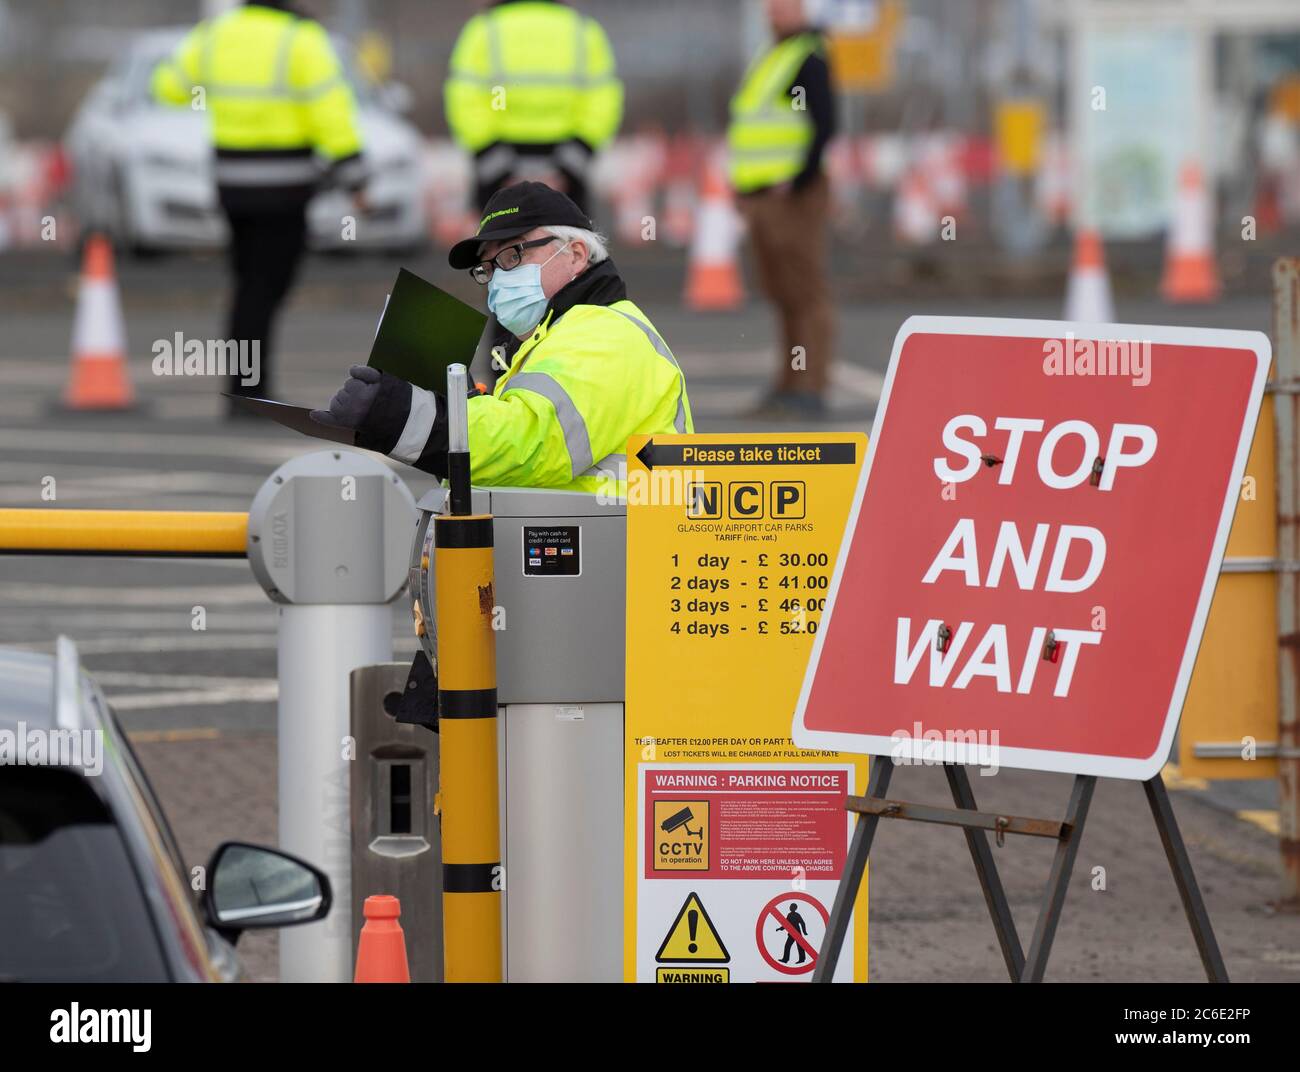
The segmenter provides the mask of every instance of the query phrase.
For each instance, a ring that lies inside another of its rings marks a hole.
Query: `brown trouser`
[[[781,324],[782,349],[778,356],[777,390],[821,394],[826,389],[832,360],[833,314],[826,264],[828,252],[829,182],[823,173],[798,192],[765,191],[740,197],[737,202],[748,224],[763,291],[776,308]]]

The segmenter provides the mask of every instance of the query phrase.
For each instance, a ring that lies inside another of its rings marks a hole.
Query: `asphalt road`
[[[48,650],[60,632],[73,637],[141,749],[191,863],[200,863],[220,839],[235,837],[274,842],[275,611],[242,562],[186,562],[34,557],[0,559],[0,643]],[[171,258],[123,267],[132,377],[145,407],[133,415],[80,419],[52,409],[67,375],[73,289],[69,263],[49,260],[0,262],[0,507],[243,510],[276,464],[322,445],[278,428],[224,424],[217,383],[200,379],[155,377],[148,363],[151,343],[179,331],[196,339],[221,336],[223,281],[220,261]],[[1138,786],[1103,783],[1082,851],[1049,975],[1053,979],[1196,979],[1200,970]],[[873,977],[888,979],[998,979],[1001,966],[960,834],[919,824],[895,823],[879,835],[871,921]],[[1175,802],[1234,978],[1300,980],[1300,917],[1273,915],[1268,906],[1276,891],[1277,839],[1188,793],[1177,793]],[[625,266],[632,293],[673,347],[687,374],[698,430],[767,430],[740,416],[762,391],[774,361],[768,311],[756,302],[735,314],[693,315],[680,308],[678,272],[657,262]],[[280,326],[283,395],[288,402],[320,405],[367,350],[396,262],[314,259]],[[1039,281],[1022,297],[853,300],[841,304],[833,415],[826,428],[868,431],[895,331],[911,313],[1053,318],[1061,311]],[[1210,309],[1175,310],[1140,293],[1118,304],[1122,321],[1268,329],[1268,294],[1239,294]],[[982,802],[1020,815],[1060,814],[1069,790],[1064,779],[1006,771],[975,786]],[[1027,938],[1050,847],[1014,844],[999,852],[1013,906]],[[918,770],[895,777],[895,792],[942,803],[945,787],[936,771]],[[243,947],[255,978],[274,978],[274,937],[262,936]],[[404,600],[393,609],[398,656],[414,650]],[[425,474],[395,466],[417,496],[432,483]],[[1097,865],[1110,875],[1107,891],[1093,891],[1088,877]],[[415,267],[438,282],[447,276],[431,260]],[[205,632],[190,628],[196,605],[208,612]],[[52,505],[41,498],[51,476],[58,496]]]

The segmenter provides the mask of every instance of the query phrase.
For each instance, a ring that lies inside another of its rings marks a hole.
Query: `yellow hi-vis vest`
[[[730,181],[735,190],[745,193],[788,181],[802,170],[814,131],[812,119],[806,110],[798,107],[790,92],[794,79],[805,60],[821,47],[822,40],[819,34],[803,33],[782,40],[752,63],[730,105],[731,118],[728,135]]]
[[[354,97],[325,29],[318,23],[275,8],[243,5],[195,27],[153,72],[152,87],[154,98],[166,104],[199,106],[211,116],[212,136],[218,155],[218,182],[223,182],[222,168],[243,168],[232,181],[247,185],[289,185],[313,182],[320,170],[310,156],[312,149],[331,163],[357,155],[362,148]],[[251,158],[222,160],[222,152],[249,153]],[[302,150],[300,158],[284,151]]]
[[[521,346],[491,395],[474,396],[467,401],[472,483],[481,486],[527,486],[597,493],[612,497],[626,497],[626,443],[633,434],[694,432],[684,378],[673,354],[641,310],[629,300],[621,300],[610,305],[575,305],[553,323],[550,314]]]
[[[466,151],[477,152],[495,142],[519,144],[557,144],[577,137],[593,148],[601,147],[615,135],[622,115],[623,88],[616,76],[614,56],[604,30],[595,20],[559,3],[515,0],[475,15],[465,24],[451,55],[449,76],[444,89],[446,118],[453,137]]]

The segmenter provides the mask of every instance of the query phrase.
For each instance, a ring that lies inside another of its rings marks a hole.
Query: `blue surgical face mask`
[[[569,245],[567,241],[546,262],[522,264],[508,271],[494,270],[488,284],[488,307],[502,326],[516,336],[524,336],[540,323],[549,301],[544,291],[541,279],[541,269]]]

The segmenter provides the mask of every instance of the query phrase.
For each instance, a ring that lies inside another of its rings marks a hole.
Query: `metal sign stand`
[[[829,921],[824,947],[812,981],[831,982],[880,818],[897,818],[962,827],[1012,982],[1042,982],[1097,777],[1076,774],[1064,820],[1026,818],[978,811],[965,767],[958,764],[943,764],[956,808],[944,808],[885,799],[894,764],[890,757],[874,756],[866,796],[848,798],[846,809],[859,815]],[[1027,956],[1023,951],[986,835],[992,830],[1001,846],[1007,833],[1054,838],[1057,848]],[[1142,783],[1209,982],[1228,982],[1228,976],[1164,785],[1159,774]]]

